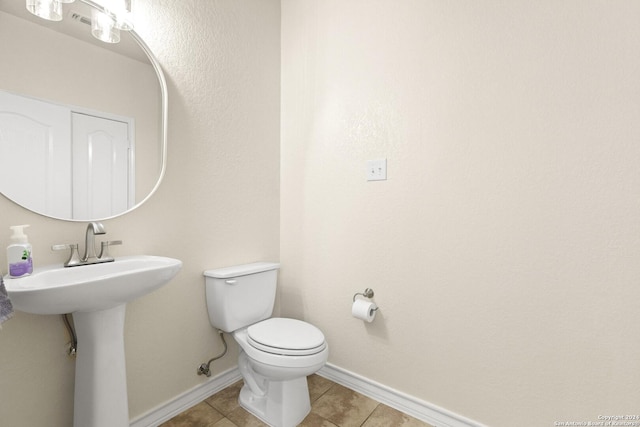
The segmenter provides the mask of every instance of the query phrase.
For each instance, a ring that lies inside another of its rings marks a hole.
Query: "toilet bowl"
[[[306,322],[295,319],[271,317],[275,294],[278,263],[254,263],[245,265],[206,271],[206,294],[209,317],[212,325],[232,335],[240,347],[238,363],[244,382],[239,398],[240,405],[255,416],[272,427],[296,427],[310,411],[310,402],[306,377],[318,371],[327,361],[329,349],[322,332],[316,327]]]
[[[317,342],[304,348],[299,342],[308,342],[309,334],[303,334],[304,329],[320,332],[310,324],[293,319],[271,318],[234,332],[233,336],[240,346],[239,367],[245,383],[241,391],[239,401],[241,406],[268,424],[275,426],[295,426],[301,422],[311,410],[306,377],[316,372],[326,363],[328,355],[328,347],[321,332]],[[286,332],[286,340],[289,344],[276,340],[267,334],[260,336],[260,342],[255,339],[256,329],[266,330],[265,326],[270,327],[278,327],[282,335],[292,323],[296,330]]]

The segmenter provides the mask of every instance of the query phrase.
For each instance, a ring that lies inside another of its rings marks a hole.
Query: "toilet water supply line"
[[[206,363],[201,364],[198,368],[197,375],[205,375],[209,378],[211,375],[210,366],[212,362],[221,358],[226,354],[228,349],[227,344],[224,337],[224,332],[221,330],[217,330],[218,333],[222,341],[224,348],[222,353],[212,358]]]

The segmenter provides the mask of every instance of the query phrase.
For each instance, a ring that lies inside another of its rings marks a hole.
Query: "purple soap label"
[[[9,264],[9,275],[13,277],[18,277],[26,275],[31,274],[33,270],[32,258],[28,258],[27,260]]]

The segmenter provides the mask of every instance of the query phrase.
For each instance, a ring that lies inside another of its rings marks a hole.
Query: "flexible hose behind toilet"
[[[206,363],[201,364],[198,368],[197,375],[205,375],[209,378],[211,375],[210,366],[212,362],[219,359],[224,356],[227,352],[228,347],[226,341],[224,337],[224,333],[222,330],[218,330],[218,332],[224,347],[222,353],[212,358]]]

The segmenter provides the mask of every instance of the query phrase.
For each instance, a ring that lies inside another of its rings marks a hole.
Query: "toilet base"
[[[267,380],[263,383],[266,388],[266,394],[262,396],[255,395],[247,384],[242,387],[239,398],[240,405],[249,412],[267,424],[273,427],[295,427],[307,416],[311,408],[310,403],[307,380],[305,376],[304,377],[283,381],[279,381]]]

